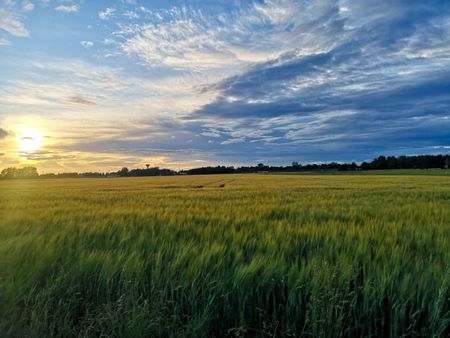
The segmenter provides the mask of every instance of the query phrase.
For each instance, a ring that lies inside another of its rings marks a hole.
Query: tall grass
[[[229,175],[196,177],[6,181],[0,183],[0,336],[58,337],[139,336],[183,337],[230,336],[394,337],[405,336],[442,337],[450,335],[450,181],[448,177],[406,176],[360,176]]]

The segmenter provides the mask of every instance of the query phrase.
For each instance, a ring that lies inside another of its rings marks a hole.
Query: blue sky
[[[292,162],[364,161],[380,155],[450,153],[450,1],[351,1],[347,0],[197,1],[176,1],[0,0],[0,167],[34,165],[42,172],[53,171],[115,170],[123,166],[138,167],[148,163],[162,167],[181,168],[219,164],[288,164]]]

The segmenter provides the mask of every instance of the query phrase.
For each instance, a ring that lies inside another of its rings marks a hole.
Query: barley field
[[[449,176],[295,175],[222,175],[105,179],[0,180],[0,336],[7,337],[314,337],[443,337],[450,335],[450,180]]]

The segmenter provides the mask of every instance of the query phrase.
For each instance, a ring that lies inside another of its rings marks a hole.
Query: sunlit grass
[[[128,336],[300,336],[326,337],[335,336],[429,336],[444,337],[450,333],[450,178],[443,176],[321,176],[287,175],[227,175],[219,176],[4,181],[0,182],[0,329],[7,336]]]

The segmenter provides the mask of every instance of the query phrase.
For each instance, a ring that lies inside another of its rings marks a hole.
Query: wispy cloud
[[[139,19],[140,17],[140,15],[136,12],[131,10],[127,10],[123,15],[129,19]]]
[[[109,7],[111,8],[106,8],[104,11],[100,11],[98,14],[99,18],[102,20],[107,20],[112,17],[113,17],[115,12],[115,8]]]
[[[311,12],[307,9],[312,5],[290,1],[271,1],[262,3],[254,3],[228,13],[207,14],[202,11],[184,7],[175,7],[168,10],[150,13],[150,22],[138,25],[123,25],[121,30],[114,34],[125,37],[121,46],[126,53],[137,56],[152,66],[165,66],[183,70],[200,71],[211,69],[219,69],[223,71],[227,68],[234,68],[254,62],[265,61],[278,56],[290,49],[297,43],[301,42],[300,54],[330,48],[336,41],[329,36],[326,26],[321,28],[322,21],[329,20],[328,14],[336,11],[334,7],[325,7]],[[322,42],[324,46],[317,46],[318,41]],[[315,34],[311,36],[313,29]]]
[[[10,7],[0,8],[0,29],[1,29],[16,37],[29,37],[29,33],[20,20],[18,16]]]
[[[62,4],[55,7],[55,10],[60,12],[67,13],[74,13],[79,12],[80,8],[80,6],[76,4],[68,5]]]
[[[50,161],[59,160],[76,159],[76,156],[74,154],[70,154],[52,151],[42,150],[36,150],[38,151],[28,152],[22,152],[18,153],[18,156],[29,161]]]
[[[24,11],[28,12],[33,11],[35,6],[34,5],[32,2],[27,1],[23,3],[22,8]]]
[[[94,101],[86,99],[86,98],[79,96],[71,96],[67,98],[67,100],[68,102],[73,103],[79,105],[88,105],[88,106],[92,105],[96,105],[96,103]]]
[[[245,142],[245,138],[235,138],[233,139],[228,139],[224,141],[223,141],[219,144],[223,145],[227,145],[232,144],[241,143]]]

